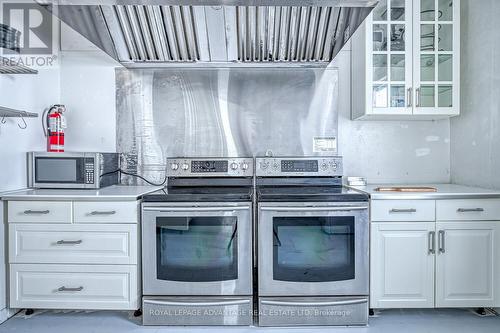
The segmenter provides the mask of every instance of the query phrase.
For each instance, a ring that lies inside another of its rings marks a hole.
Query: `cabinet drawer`
[[[447,200],[437,201],[437,220],[500,220],[500,199],[466,199],[462,200]]]
[[[10,272],[10,308],[17,308],[75,309],[104,309],[127,310],[139,308],[139,296],[137,276],[137,266],[121,265],[108,266],[104,265],[62,265],[12,264]]]
[[[8,222],[13,223],[19,222],[22,223],[72,223],[72,202],[36,201],[8,201]]]
[[[74,202],[74,215],[75,223],[138,223],[138,203],[134,200],[129,202]]]
[[[435,221],[435,200],[373,200],[371,204],[371,217],[372,221]]]
[[[11,224],[9,230],[9,257],[10,263],[59,263],[114,264],[137,264],[137,251],[138,242],[137,225],[130,224],[118,225],[79,225],[75,224],[69,225],[31,224]]]

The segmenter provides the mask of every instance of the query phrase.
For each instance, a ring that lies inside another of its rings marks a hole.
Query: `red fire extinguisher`
[[[47,112],[46,118],[45,120],[47,128],[45,133],[47,138],[47,152],[64,152],[64,130],[66,127],[66,120],[64,114],[66,111],[65,105],[52,105]]]

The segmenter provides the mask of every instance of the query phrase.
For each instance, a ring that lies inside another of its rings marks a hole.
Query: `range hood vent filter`
[[[199,61],[199,50],[193,16],[193,6],[165,6],[117,5],[112,7],[112,19],[105,8],[101,8],[108,23],[119,22],[119,34],[112,34],[112,38],[117,42],[123,38],[126,45],[127,54],[120,60],[125,61],[158,61],[162,62],[171,61],[179,61],[184,62]]]
[[[244,62],[267,61],[287,61],[292,62],[331,61],[333,57],[333,47],[335,43],[334,25],[338,20],[341,9],[332,7],[237,7],[238,49],[238,61]]]

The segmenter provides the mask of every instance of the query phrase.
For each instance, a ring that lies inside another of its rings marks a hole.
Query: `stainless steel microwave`
[[[119,154],[115,153],[81,152],[65,152],[61,153],[43,152],[29,152],[27,156],[28,164],[28,186],[31,188],[57,188],[80,189],[96,189],[116,184],[118,184],[120,175],[116,172],[119,168]]]

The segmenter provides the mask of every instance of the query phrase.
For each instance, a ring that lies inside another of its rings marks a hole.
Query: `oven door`
[[[252,276],[251,227],[252,223],[251,203],[176,204],[172,205],[165,203],[148,203],[143,205],[142,233],[143,265],[143,285],[144,295],[248,295],[252,295]]]
[[[264,203],[259,205],[259,296],[315,296],[368,295],[369,281],[369,229],[368,206],[366,202],[333,204],[323,203]]]

